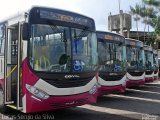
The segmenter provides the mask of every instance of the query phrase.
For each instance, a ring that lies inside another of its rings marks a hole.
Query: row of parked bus
[[[158,66],[158,57],[157,50],[155,50],[151,47],[143,44],[144,43],[138,40],[127,38],[125,39],[123,36],[113,33],[99,31],[97,32],[98,44],[98,51],[99,63],[100,67],[99,68],[99,74],[98,83],[100,86],[99,90],[99,95],[102,95],[108,93],[118,93],[124,92],[126,87],[132,87],[142,85],[147,82],[153,82],[154,80],[158,80],[159,67]]]
[[[143,42],[127,38],[127,39],[120,35],[106,32],[96,31],[95,23],[93,19],[76,13],[52,8],[38,7],[33,7],[27,12],[10,18],[0,22],[0,105],[5,113],[10,108],[26,113],[47,111],[48,110],[53,110],[77,106],[96,102],[98,96],[110,93],[124,92],[126,87],[142,85],[146,82],[149,82],[158,79],[157,51],[148,46],[143,45]]]

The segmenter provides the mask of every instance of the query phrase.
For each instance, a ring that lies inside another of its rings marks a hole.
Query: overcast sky
[[[119,11],[119,9],[118,0],[1,0],[0,9],[0,20],[22,11],[24,11],[31,8],[31,6],[36,5],[52,7],[68,10],[80,13],[88,16],[94,18],[96,25],[97,30],[103,30],[108,31],[108,18],[107,18],[110,12],[113,14],[117,14]],[[141,1],[143,0],[120,0],[121,2],[121,9],[125,10],[123,11],[125,12],[129,12],[130,8],[130,6],[135,6],[136,3],[140,4],[142,3]],[[139,29],[143,31],[144,26],[142,23],[139,27]],[[136,30],[136,27],[134,22],[132,23],[133,25],[132,30]]]

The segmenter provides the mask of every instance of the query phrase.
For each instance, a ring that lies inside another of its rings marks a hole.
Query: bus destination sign
[[[102,33],[98,32],[97,34],[97,38],[105,40],[110,40],[122,42],[124,39],[123,37],[116,35],[114,35],[106,33]]]
[[[77,17],[62,14],[58,13],[52,11],[40,10],[40,18],[54,20],[68,22],[82,25],[86,25],[86,26],[92,21],[90,21],[87,19],[81,17],[75,16]]]

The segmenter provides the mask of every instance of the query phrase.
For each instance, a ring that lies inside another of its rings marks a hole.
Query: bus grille
[[[121,80],[124,76],[125,75],[116,75],[110,76],[112,75],[105,75],[107,76],[103,75],[103,76],[100,75],[101,78],[106,81],[117,81]]]
[[[90,82],[93,78],[94,77],[89,77],[91,78],[85,78],[81,79],[83,78],[79,79],[80,78],[76,79],[71,79],[57,80],[45,80],[46,82],[58,88],[64,88],[77,87],[84,86]]]
[[[154,72],[152,71],[146,71],[146,73],[145,71],[146,75],[150,75]]]
[[[127,72],[132,76],[142,76],[144,73],[145,72]]]

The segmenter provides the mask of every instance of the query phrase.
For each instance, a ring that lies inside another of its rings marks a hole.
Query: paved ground
[[[84,105],[84,106],[67,109],[50,112],[25,115],[25,114],[18,112],[12,111],[8,114],[4,115],[0,113],[0,120],[38,120],[42,119],[47,120],[95,120],[160,120],[160,82],[156,82],[151,84],[147,84],[143,86],[130,89],[129,90],[128,88],[126,93],[122,95],[107,95],[99,98],[96,104],[90,105]]]

